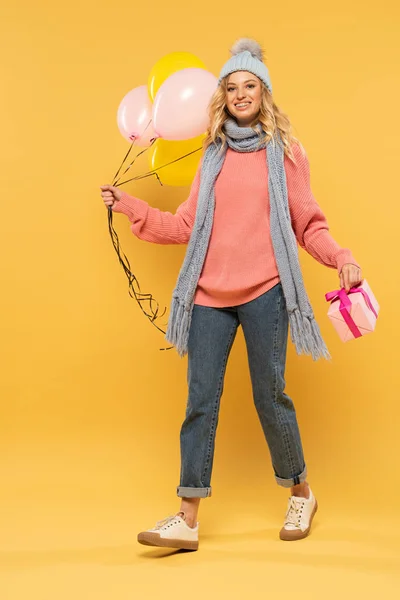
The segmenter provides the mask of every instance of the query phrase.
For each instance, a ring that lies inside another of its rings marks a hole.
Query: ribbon
[[[355,323],[350,314],[352,304],[348,296],[350,294],[358,292],[362,294],[369,309],[372,311],[376,318],[378,318],[378,314],[376,312],[366,291],[360,287],[353,287],[348,292],[343,288],[329,292],[325,294],[326,301],[330,301],[332,302],[339,298],[340,302],[339,310],[344,320],[355,338],[361,337],[362,334]]]

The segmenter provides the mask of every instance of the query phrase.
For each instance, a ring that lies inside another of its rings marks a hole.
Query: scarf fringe
[[[178,353],[181,358],[184,357],[187,352],[189,333],[193,308],[193,305],[189,311],[187,310],[185,304],[181,302],[176,296],[173,296],[167,330],[164,338],[170,343],[175,346]]]
[[[302,354],[302,353],[311,355],[314,361],[318,360],[320,358],[324,358],[328,360],[332,358],[323,339],[317,322],[314,317],[310,317],[302,314],[298,308],[297,308],[289,314],[290,329],[291,339],[295,346],[297,354]]]
[[[297,354],[304,354],[311,355],[314,361],[320,358],[324,358],[328,360],[332,358],[323,339],[317,322],[314,317],[306,316],[302,314],[298,307],[289,314],[290,331],[291,339],[296,349]],[[181,303],[177,297],[173,297],[167,331],[166,330],[165,338],[168,342],[175,346],[178,353],[181,358],[187,354],[188,342],[192,313],[192,308],[188,311],[184,303]]]

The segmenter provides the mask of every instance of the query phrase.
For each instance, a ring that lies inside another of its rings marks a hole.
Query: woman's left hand
[[[355,265],[350,263],[346,263],[348,264],[343,265],[339,278],[340,278],[340,287],[342,288],[344,287],[347,293],[352,287],[356,286],[363,281],[361,271],[362,270]]]

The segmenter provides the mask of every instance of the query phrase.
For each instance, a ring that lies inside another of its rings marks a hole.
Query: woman
[[[341,286],[348,290],[362,281],[360,267],[348,249],[341,248],[330,235],[327,222],[311,191],[309,165],[304,149],[292,134],[289,118],[274,104],[269,74],[258,42],[244,38],[238,41],[231,50],[232,56],[222,68],[217,89],[210,103],[210,125],[204,145],[204,152],[187,200],[172,214],[151,207],[145,202],[109,185],[101,187],[104,204],[129,217],[132,232],[140,239],[163,244],[189,244],[173,296],[166,339],[175,345],[180,355],[188,354],[188,401],[180,435],[181,453],[181,474],[177,494],[181,499],[180,511],[158,522],[155,527],[139,533],[138,541],[144,544],[197,550],[199,525],[197,518],[200,498],[211,496],[210,484],[219,409],[227,361],[239,324],[243,328],[246,344],[255,405],[269,449],[277,484],[291,490],[280,539],[291,541],[307,537],[317,508],[317,501],[307,481],[307,472],[294,404],[283,388],[289,324],[297,352],[311,354],[314,360],[322,357],[329,358],[304,287],[297,252],[297,243],[323,265],[337,269]]]

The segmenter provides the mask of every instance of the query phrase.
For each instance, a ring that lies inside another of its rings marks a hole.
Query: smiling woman
[[[259,113],[260,109],[262,94],[262,84],[260,80],[247,71],[238,71],[231,74],[228,79],[227,84],[226,106],[229,112],[237,121],[239,126],[249,126]]]
[[[175,346],[182,357],[188,353],[188,393],[186,415],[181,427],[181,469],[177,494],[181,499],[180,511],[137,535],[141,544],[192,549],[198,549],[198,527],[197,516],[200,499],[212,496],[211,478],[219,407],[227,363],[239,324],[245,336],[255,405],[269,449],[277,485],[291,490],[284,523],[279,533],[281,540],[292,541],[308,536],[317,507],[317,501],[307,481],[307,469],[293,401],[285,391],[285,368],[289,323],[292,341],[298,353],[310,354],[315,359],[330,358],[305,289],[297,251],[297,242],[321,263],[347,277],[347,266],[354,285],[361,279],[361,271],[349,249],[341,248],[329,233],[328,224],[311,191],[309,165],[305,151],[293,135],[290,120],[273,101],[271,80],[259,45],[253,40],[241,39],[232,47],[232,57],[223,67],[209,107],[210,123],[204,143],[204,152],[187,200],[172,214],[152,207],[146,202],[110,186],[103,186],[103,199],[114,211],[125,213],[131,222],[131,230],[140,239],[163,244],[189,244],[173,295],[166,339]]]
[[[297,144],[305,157],[305,151],[298,139],[294,135],[289,117],[275,104],[272,92],[272,85],[268,69],[263,60],[263,52],[261,47],[244,38],[235,43],[231,50],[232,57],[224,66],[220,74],[218,87],[211,100],[209,107],[209,119],[210,123],[204,143],[204,149],[220,140],[226,142],[224,123],[229,118],[233,118],[239,127],[250,127],[257,133],[257,127],[261,126],[261,133],[265,134],[265,140],[268,144],[278,133],[286,155],[294,160],[293,144]],[[264,137],[260,134],[260,143]]]

